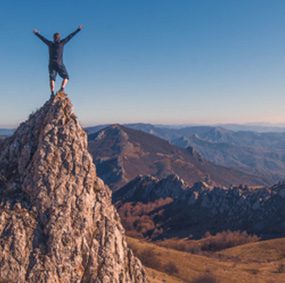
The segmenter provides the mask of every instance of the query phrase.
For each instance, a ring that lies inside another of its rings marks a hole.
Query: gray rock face
[[[140,176],[135,179],[119,190],[113,193],[113,200],[120,214],[125,227],[133,234],[136,232],[138,236],[142,236],[146,238],[157,239],[176,237],[188,237],[201,238],[207,232],[215,233],[227,230],[237,231],[238,230],[256,234],[261,237],[266,238],[281,237],[285,235],[285,209],[284,205],[285,195],[285,183],[280,183],[268,188],[262,188],[258,189],[245,186],[233,187],[214,187],[202,182],[197,183],[190,187],[185,184],[182,179],[176,176],[169,176],[163,179],[160,179],[148,176]],[[141,226],[145,228],[143,234]],[[151,223],[151,225],[146,225],[143,223]]]
[[[72,111],[72,106],[68,98],[62,94],[58,94],[55,98],[51,98],[46,104],[17,129],[14,135],[6,140],[1,145],[0,162],[0,282],[48,282],[52,283],[61,282],[136,283],[147,282],[145,272],[140,262],[127,247],[123,229],[117,213],[111,203],[110,191],[96,175],[96,171],[87,148],[87,138]]]

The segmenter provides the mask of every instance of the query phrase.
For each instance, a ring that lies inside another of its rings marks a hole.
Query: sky
[[[66,91],[71,99],[80,122],[85,126],[107,123],[134,123],[138,122],[166,124],[178,124],[201,123],[205,124],[226,123],[251,123],[258,122],[285,123],[285,1],[280,0],[101,0],[0,0],[0,32],[1,36],[0,53],[1,60],[0,75],[0,127],[14,127],[27,118],[31,112],[36,111],[49,98],[48,71],[48,49],[31,31],[36,27],[44,36],[51,38],[53,33],[58,31],[64,36],[76,29],[81,23],[85,28],[65,46],[64,61],[70,76],[70,81]],[[56,83],[60,87],[60,77]]]

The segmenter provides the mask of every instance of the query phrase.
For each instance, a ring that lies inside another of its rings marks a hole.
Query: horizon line
[[[91,123],[87,122],[85,123],[81,123],[82,127],[85,128],[100,126],[105,125],[112,125],[116,124],[123,125],[141,124],[143,125],[164,126],[184,127],[191,126],[237,126],[268,127],[272,127],[281,128],[285,127],[285,122],[268,122],[265,121],[261,122],[208,122],[192,122],[178,123],[174,123],[168,122],[170,123],[152,122],[109,122],[95,123],[97,122]],[[17,125],[0,125],[0,129],[3,130],[12,130],[18,128],[19,126],[22,122],[21,122]],[[79,121],[80,123],[80,118]]]

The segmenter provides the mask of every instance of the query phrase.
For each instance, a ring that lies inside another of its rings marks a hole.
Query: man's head
[[[58,33],[54,33],[53,37],[54,41],[55,42],[56,42],[60,41],[61,37],[60,33],[56,32]]]

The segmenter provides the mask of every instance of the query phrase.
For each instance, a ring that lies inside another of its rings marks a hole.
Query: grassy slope
[[[285,263],[285,238],[270,240],[247,244],[228,249],[221,252],[219,254],[230,257],[238,257],[241,261],[246,262],[261,262],[259,263],[266,262],[278,262],[283,260],[284,265]]]
[[[171,276],[167,274],[151,268],[146,268],[147,273],[150,283],[160,283],[164,282],[171,283],[183,283],[186,282],[174,276]]]
[[[223,283],[271,283],[276,282],[281,283],[285,283],[285,268],[280,273],[280,266],[285,265],[285,258],[282,250],[285,250],[285,239],[275,240],[244,245],[226,250],[218,253],[221,258],[196,255],[158,246],[154,244],[131,238],[128,241],[131,247],[138,256],[141,251],[151,250],[156,260],[160,262],[160,271],[163,272],[163,266],[170,263],[174,264],[177,268],[177,272],[167,279],[163,277],[165,274],[154,271],[148,268],[147,270],[149,275],[150,281],[154,283],[159,282],[171,282],[176,283],[186,282],[191,283],[205,274],[209,274],[216,279],[216,282]],[[263,260],[259,260],[262,256]],[[267,254],[267,248],[269,252]]]

